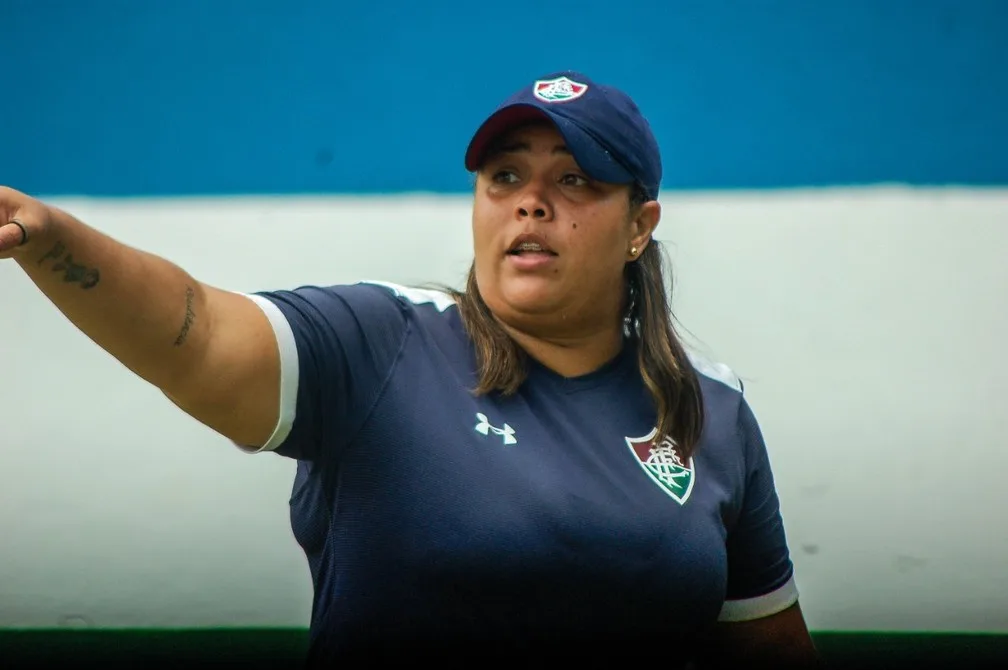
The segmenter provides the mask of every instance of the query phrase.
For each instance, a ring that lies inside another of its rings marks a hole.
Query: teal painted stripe
[[[631,4],[596,0],[568,3],[514,0],[505,4],[451,0],[424,3],[246,0],[242,2],[91,0],[0,0],[5,90],[17,92],[0,107],[0,182],[42,195],[69,194],[124,196],[190,194],[467,192],[470,184],[461,159],[472,130],[504,96],[539,75],[570,67],[629,90],[648,115],[666,155],[665,189],[776,188],[884,183],[988,185],[1008,184],[1008,76],[1008,3],[1003,0],[775,0],[771,2],[639,0]]]

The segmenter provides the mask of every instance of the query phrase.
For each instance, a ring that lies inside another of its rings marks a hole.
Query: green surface
[[[296,667],[300,664],[307,640],[307,630],[299,629],[99,630],[0,630],[0,668],[52,665],[67,667],[89,664],[126,667],[179,666],[236,664],[243,668]],[[964,668],[1008,667],[1008,634],[878,633],[820,632],[813,636],[829,668],[864,668],[941,667],[956,670]]]

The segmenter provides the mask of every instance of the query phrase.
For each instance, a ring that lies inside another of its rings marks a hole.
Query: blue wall
[[[469,185],[461,154],[472,130],[499,99],[542,73],[571,67],[629,90],[649,116],[664,150],[667,188],[758,188],[882,182],[1008,184],[1008,1],[992,0],[659,0],[636,1],[378,2],[247,0],[0,0],[2,87],[0,102],[0,181],[37,194],[143,195],[147,194],[462,191]]]

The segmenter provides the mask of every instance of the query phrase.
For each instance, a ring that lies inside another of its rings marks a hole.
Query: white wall
[[[815,629],[1008,631],[1008,491],[1003,482],[1008,469],[1008,362],[1001,351],[1008,338],[1008,192],[886,189],[667,196],[659,237],[669,242],[677,280],[675,304],[695,346],[732,366],[741,375],[770,445],[809,624]],[[302,626],[307,624],[311,592],[306,565],[288,527],[287,502],[293,464],[273,455],[246,456],[186,416],[74,330],[9,261],[0,266],[0,627]],[[161,201],[62,200],[57,203],[124,241],[167,256],[205,281],[240,291],[377,278],[401,282],[460,281],[470,254],[466,198],[400,197],[387,199],[248,199]]]

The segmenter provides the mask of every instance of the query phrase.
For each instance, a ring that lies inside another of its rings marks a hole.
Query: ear
[[[634,261],[638,259],[648,245],[661,218],[661,206],[655,199],[641,204],[632,215],[630,226],[630,238],[627,245],[627,254],[630,261]]]

